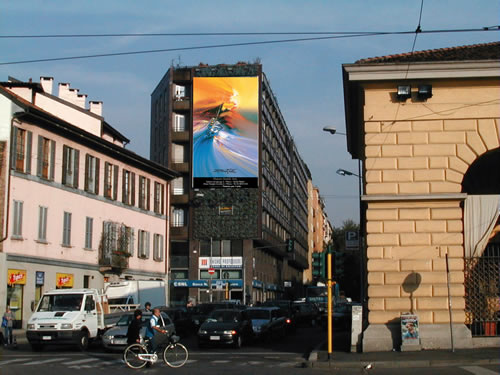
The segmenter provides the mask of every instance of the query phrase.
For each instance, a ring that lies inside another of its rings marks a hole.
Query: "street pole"
[[[245,273],[246,266],[246,262],[247,258],[244,258],[243,265],[243,300],[243,305],[246,305],[246,271]]]
[[[328,298],[327,305],[327,309],[328,331],[328,359],[330,359],[332,351],[332,343],[333,339],[332,328],[332,312],[333,314],[332,307],[332,273],[331,260],[332,256],[331,253],[330,248],[328,248],[327,257],[327,300]]]
[[[211,274],[210,273],[209,286],[209,298],[210,302],[213,302],[213,298],[212,283],[212,279],[213,275]],[[214,268],[212,266],[212,259],[213,243],[212,236],[210,239],[210,268]]]

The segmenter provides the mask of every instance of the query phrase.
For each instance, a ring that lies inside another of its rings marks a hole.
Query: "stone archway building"
[[[470,166],[482,155],[488,152],[498,152],[500,144],[500,42],[458,47],[373,58],[343,65],[348,148],[353,157],[363,161],[364,194],[362,198],[364,213],[366,242],[367,302],[367,326],[363,335],[363,351],[388,351],[398,346],[400,313],[412,311],[419,315],[421,347],[426,349],[451,347],[447,279],[449,277],[455,349],[473,347],[471,335],[465,324],[464,273],[464,215],[463,204],[467,194],[463,193],[462,182]],[[409,97],[397,96],[398,85],[411,86]],[[402,283],[412,283],[412,276],[416,286],[411,294]],[[449,275],[446,271],[445,255],[449,257]]]

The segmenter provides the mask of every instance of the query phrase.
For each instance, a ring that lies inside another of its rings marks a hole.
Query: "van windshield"
[[[84,295],[82,294],[63,294],[61,295],[44,295],[40,303],[37,311],[40,312],[73,311],[81,311],[82,303]]]

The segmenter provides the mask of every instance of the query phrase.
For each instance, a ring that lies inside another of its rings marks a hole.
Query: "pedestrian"
[[[5,340],[4,344],[5,346],[9,345],[13,343],[13,329],[14,315],[9,306],[7,306],[2,321],[2,327],[4,327],[5,336],[4,339]]]
[[[142,310],[138,309],[134,311],[134,317],[129,325],[127,333],[127,342],[129,345],[135,343],[140,343],[141,341],[140,332],[142,325]]]
[[[160,320],[163,322],[159,308],[154,308],[153,311],[153,315],[152,315],[146,330],[146,337],[150,339],[151,345],[151,350],[153,353],[161,342],[166,339],[166,335],[167,331],[160,326]]]
[[[151,304],[150,302],[146,302],[145,305],[145,312],[151,312]]]

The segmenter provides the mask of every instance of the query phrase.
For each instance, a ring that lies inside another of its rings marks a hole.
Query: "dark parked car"
[[[252,307],[245,310],[248,317],[251,321],[253,331],[255,339],[272,339],[276,337],[283,338],[286,334],[286,320],[284,312],[278,307]]]
[[[287,325],[287,332],[291,332],[295,331],[296,327],[296,320],[295,311],[293,307],[293,302],[289,300],[268,300],[263,303],[262,306],[275,306],[280,308],[284,311]]]
[[[201,325],[214,310],[219,309],[230,309],[241,310],[245,308],[245,306],[232,302],[215,302],[213,303],[203,303],[196,306],[190,309],[191,319],[193,325],[196,331]]]
[[[294,310],[295,314],[296,323],[299,325],[315,325],[320,316],[319,309],[315,304],[306,302],[294,302],[292,306]]]
[[[232,345],[237,348],[241,347],[243,343],[251,339],[253,335],[251,323],[247,316],[245,311],[234,309],[220,309],[218,310],[214,310],[200,327],[198,334],[198,344],[200,348],[207,345]]]
[[[196,330],[195,328],[190,315],[185,307],[173,307],[159,306],[160,311],[167,313],[169,317],[173,320],[175,327],[177,335],[184,337],[189,335]]]

